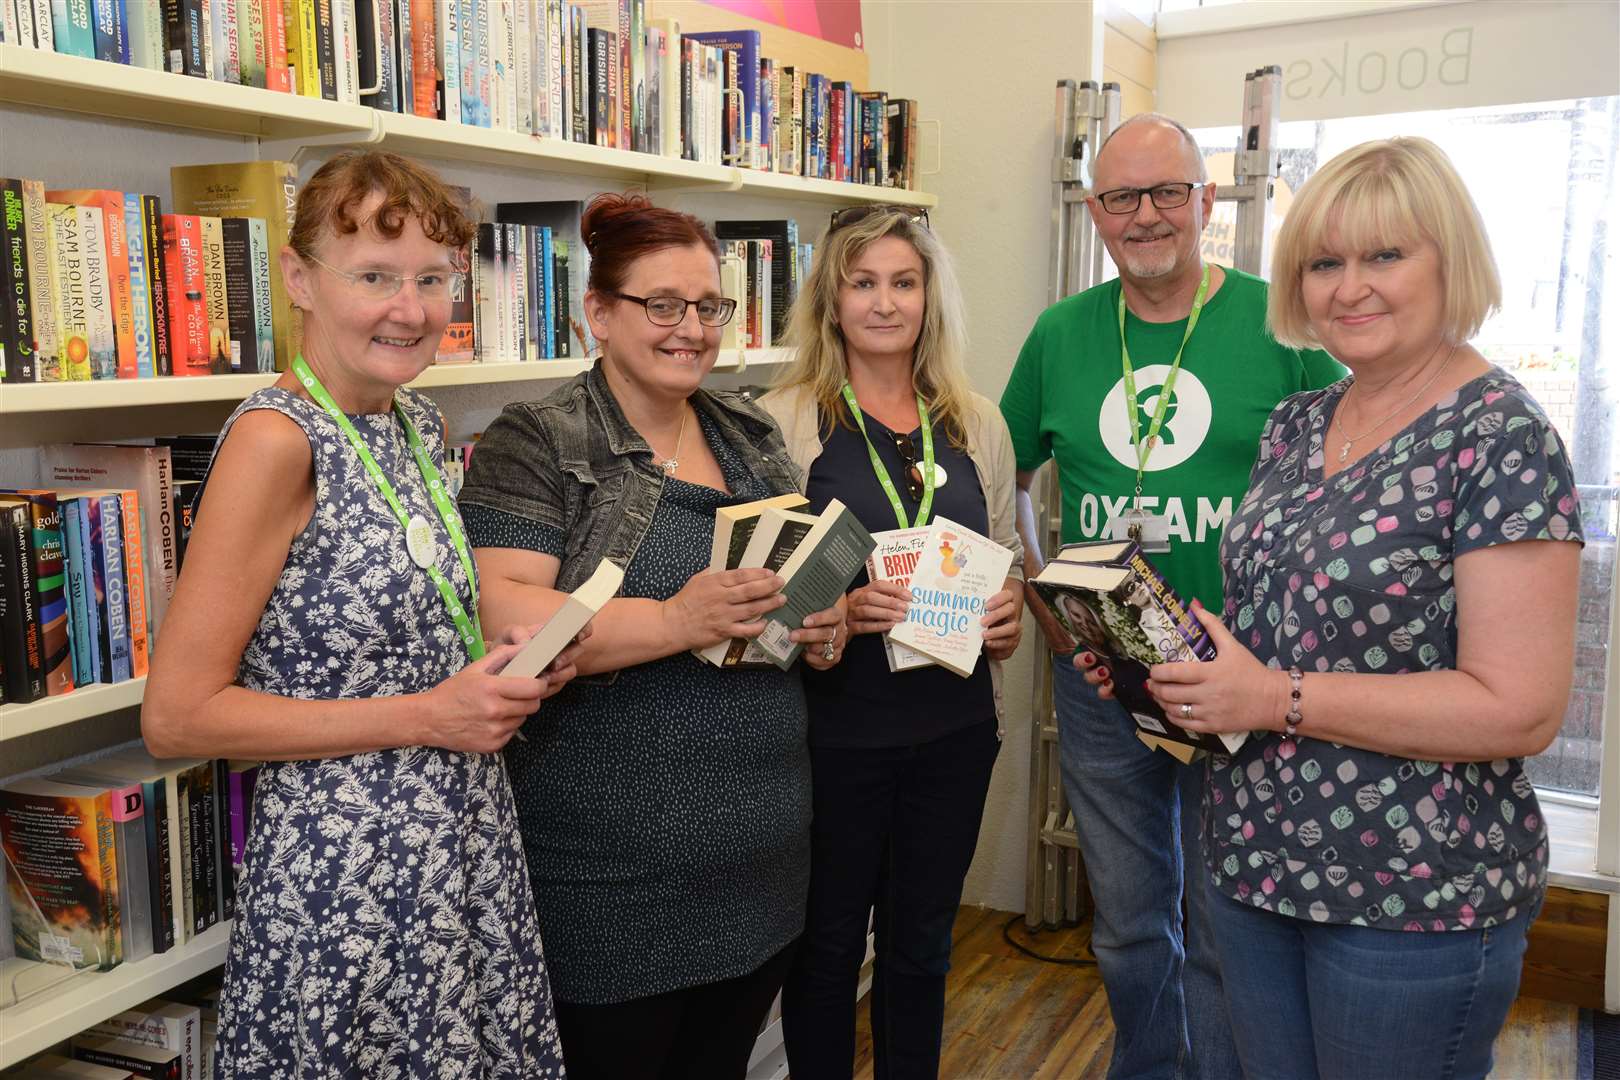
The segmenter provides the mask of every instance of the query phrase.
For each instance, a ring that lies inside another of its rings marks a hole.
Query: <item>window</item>
[[[1528,764],[1531,777],[1542,791],[1589,799],[1599,794],[1605,694],[1612,693],[1609,631],[1620,511],[1620,294],[1620,237],[1605,233],[1619,199],[1620,98],[1610,97],[1281,124],[1282,175],[1274,205],[1278,221],[1286,213],[1292,194],[1320,164],[1355,144],[1396,133],[1426,136],[1446,150],[1469,186],[1485,220],[1503,281],[1505,303],[1474,339],[1486,357],[1516,375],[1540,402],[1570,449],[1580,492],[1587,543],[1583,555],[1574,687],[1560,734],[1548,750]],[[1196,131],[1215,181],[1229,183],[1238,128]],[[1219,203],[1204,244],[1207,257],[1229,265],[1234,207]]]

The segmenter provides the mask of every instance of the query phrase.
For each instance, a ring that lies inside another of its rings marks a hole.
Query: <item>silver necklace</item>
[[[1346,430],[1341,419],[1344,404],[1348,399],[1349,389],[1334,413],[1333,421],[1344,441],[1338,453],[1338,462],[1345,462],[1353,445],[1377,431],[1389,420],[1416,401],[1434,383],[1449,364],[1458,347],[1454,344],[1447,357],[1431,376],[1417,391],[1360,435],[1352,436]],[[1357,384],[1352,384],[1351,391]]]
[[[680,466],[679,457],[684,438],[684,434],[687,418],[687,410],[683,408],[674,455],[659,463],[666,476],[673,476]]]

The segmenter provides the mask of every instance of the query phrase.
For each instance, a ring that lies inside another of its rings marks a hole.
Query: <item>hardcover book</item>
[[[80,767],[53,774],[51,780],[107,791],[109,810],[112,816],[120,916],[120,940],[123,959],[128,962],[140,961],[154,952],[150,882],[150,857],[147,848],[145,822],[146,811],[144,790],[140,783],[108,776],[97,769],[98,761]]]
[[[302,335],[297,313],[286,293],[277,253],[289,242],[298,193],[297,165],[276,160],[208,165],[174,166],[170,170],[174,209],[179,214],[258,218],[266,223],[269,257],[268,264],[275,345],[274,371],[284,371],[299,348]]]
[[[56,492],[43,489],[24,489],[12,492],[0,491],[0,498],[19,500],[27,504],[32,526],[34,608],[41,638],[41,657],[45,693],[54,696],[74,690],[69,601],[66,585],[66,558],[61,507]]]
[[[888,633],[892,642],[925,654],[961,677],[971,676],[983,648],[983,619],[991,597],[1003,589],[1014,555],[1009,549],[948,519],[936,517],[930,526],[920,558],[910,580],[911,599],[905,620]]]
[[[1132,715],[1140,731],[1155,738],[1220,753],[1238,750],[1246,738],[1243,732],[1218,736],[1178,728],[1145,688],[1150,666],[1167,662],[1196,662],[1212,659],[1216,653],[1206,631],[1134,541],[1103,541],[1065,545],[1031,583],[1061,625],[1079,645],[1102,658],[1113,679],[1115,697]]]

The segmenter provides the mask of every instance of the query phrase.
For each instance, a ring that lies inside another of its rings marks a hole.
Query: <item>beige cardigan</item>
[[[1014,552],[1010,577],[1023,580],[1023,547],[1015,524],[1015,459],[1008,428],[996,405],[975,392],[970,398],[971,413],[968,419],[968,453],[986,497],[991,539]],[[811,466],[823,449],[818,408],[807,387],[802,384],[769,391],[758,403],[775,420],[781,430],[790,457],[798,469],[801,490],[806,483]],[[989,660],[998,723],[1004,730],[1005,714],[1002,662]]]

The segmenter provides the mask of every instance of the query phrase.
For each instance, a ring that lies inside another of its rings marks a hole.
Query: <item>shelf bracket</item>
[[[351,147],[376,145],[383,140],[384,132],[380,112],[373,110],[369,118],[371,127],[365,130],[343,131],[320,135],[310,135],[281,139],[259,139],[257,151],[259,160],[288,161],[301,166],[309,151],[330,147]]]

